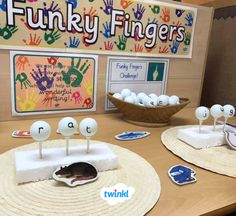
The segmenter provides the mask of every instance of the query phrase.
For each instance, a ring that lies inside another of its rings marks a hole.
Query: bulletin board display
[[[129,89],[137,94],[141,92],[148,94],[155,93],[156,95],[160,95],[166,93],[167,79],[168,76],[169,60],[163,59],[158,59],[152,58],[154,59],[128,58],[121,58],[109,57],[107,63],[107,71],[106,92],[119,93],[125,88]],[[105,109],[108,110],[115,109],[115,107],[107,98],[105,104]]]
[[[39,50],[65,52],[83,52],[119,55],[127,55],[134,54],[138,56],[156,56],[167,57],[190,58],[192,57],[195,24],[197,17],[197,8],[189,7],[177,4],[150,0],[105,0],[101,1],[95,0],[51,1],[47,0],[43,1],[25,1],[3,0],[0,9],[0,47],[7,49],[22,49],[27,50],[32,49]]]
[[[53,54],[49,53],[19,52],[10,52],[12,95],[12,111],[13,115],[29,115],[47,113],[76,111],[96,111],[96,87],[97,65],[97,56],[88,55],[66,54],[61,54],[57,53]]]
[[[197,9],[197,15],[196,24],[194,30],[194,41],[193,46],[192,59],[184,58],[186,59],[172,58],[169,59],[169,70],[168,74],[166,92],[167,95],[176,95],[190,99],[191,103],[187,107],[194,107],[199,106],[201,95],[202,85],[204,77],[205,65],[211,28],[213,14],[213,10],[212,8],[195,5]],[[0,74],[0,96],[1,100],[0,113],[0,121],[22,120],[22,116],[12,116],[11,73],[11,67],[10,54],[9,50],[0,48],[0,61],[1,65]],[[102,55],[98,52],[95,53],[99,56],[98,67],[97,79],[96,102],[96,109],[95,113],[101,114],[105,112],[106,86],[107,57],[112,57],[109,55]],[[68,113],[55,113],[55,112],[49,115],[60,117],[68,116]],[[70,115],[88,115],[89,112],[83,113],[76,110]],[[189,7],[189,5],[177,2],[173,3],[178,7]],[[24,116],[24,119],[36,119],[40,116],[31,115],[29,116]],[[60,52],[70,51],[70,54],[74,50],[79,52],[79,49],[72,49],[68,50],[60,49]],[[144,58],[146,57],[137,57],[135,53],[129,53],[130,57]],[[128,58],[124,54],[117,56],[117,57]],[[164,0],[154,1],[154,3],[161,2],[165,4]],[[43,48],[39,47],[34,48],[42,52]],[[39,117],[42,118],[46,118],[49,116],[45,114]],[[91,5],[87,0],[87,8]],[[22,3],[16,2],[15,1],[15,5],[18,5]],[[129,45],[131,40],[129,38],[127,44]],[[28,30],[32,33],[38,31]],[[31,49],[32,47],[28,45],[27,49]],[[96,10],[101,10],[97,6]],[[0,11],[0,15],[5,12]],[[21,47],[25,46],[25,44],[21,44]],[[150,2],[145,0],[144,2],[148,3]],[[115,2],[120,2],[119,0]],[[36,2],[31,4],[36,4]],[[54,48],[54,52],[56,52]]]

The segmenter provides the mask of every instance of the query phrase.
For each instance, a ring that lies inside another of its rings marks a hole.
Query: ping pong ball
[[[233,117],[235,113],[235,109],[232,105],[226,104],[228,105],[223,106],[224,111],[223,112],[223,116],[227,118],[232,117]]]
[[[123,98],[121,94],[119,93],[114,93],[113,96],[114,97],[120,100],[124,99]]]
[[[126,97],[131,95],[131,91],[128,89],[123,89],[121,92],[121,97],[122,95],[123,99]]]
[[[131,92],[131,96],[133,97],[137,97],[136,93],[135,92]]]
[[[147,95],[145,93],[141,92],[139,93],[138,93],[137,97],[140,103],[143,103],[143,97],[144,99]]]
[[[94,119],[90,118],[86,118],[84,119],[80,122],[79,128],[81,133],[81,134],[87,137],[91,137],[92,136],[96,133],[97,129],[97,123]]]
[[[51,133],[51,128],[49,124],[47,122],[43,121],[37,121],[35,122],[31,125],[30,132],[33,139],[37,141],[44,141],[48,139]]]
[[[179,97],[175,95],[171,95],[173,96],[170,96],[169,100],[173,102],[175,102],[175,104],[178,104],[180,101]]]
[[[223,115],[224,110],[222,106],[218,104],[213,105],[210,109],[210,112],[212,116],[212,117],[217,118],[222,117],[220,116],[224,116]]]
[[[134,105],[135,103],[136,105],[139,104],[139,98],[138,100],[137,96],[133,96],[134,101]]]
[[[169,97],[166,95],[160,95],[158,98],[158,105],[161,106],[165,106],[169,104]]]
[[[156,94],[152,93],[153,94],[149,94],[149,97],[155,101],[155,105],[157,106],[158,102],[158,96]]]
[[[124,101],[128,103],[132,103],[132,105],[135,101],[134,97],[132,96],[128,96],[126,97],[125,97]]]
[[[157,98],[158,96],[156,94],[152,93],[148,95],[149,97],[153,99],[153,98]]]
[[[144,98],[144,103],[145,107],[153,107],[157,106],[157,101],[156,101],[153,99],[149,97],[145,97],[147,98]]]
[[[195,110],[195,115],[197,119],[201,121],[206,120],[209,116],[209,109],[207,107],[201,106],[199,107]]]
[[[60,132],[63,136],[68,137],[72,136],[77,131],[78,127],[77,121],[74,118],[70,117],[65,117],[60,120],[58,124],[58,128]]]

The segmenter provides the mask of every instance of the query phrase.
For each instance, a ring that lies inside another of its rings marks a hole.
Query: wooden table
[[[161,142],[160,137],[162,132],[172,126],[177,126],[189,124],[198,124],[194,117],[194,109],[189,109],[185,108],[172,118],[169,126],[158,128],[146,128],[134,125],[123,121],[120,114],[89,115],[98,121],[98,133],[92,138],[94,139],[118,145],[126,148],[140,155],[148,161],[156,170],[161,180],[162,189],[160,198],[158,202],[148,214],[148,216],[165,215],[199,215],[203,214],[210,215],[220,215],[236,211],[236,179],[213,173],[188,163],[176,156],[166,149]],[[1,139],[0,150],[0,154],[12,148],[20,146],[24,144],[31,143],[32,139],[12,138],[11,135],[12,131],[19,129],[28,129],[35,120],[24,120],[18,121],[0,122],[0,135]],[[196,170],[198,181],[194,184],[183,186],[178,186],[172,183],[167,174],[168,169],[172,166],[177,164],[184,164],[189,166]],[[146,130],[152,133],[150,136],[145,138],[133,141],[120,141],[113,139],[116,134],[126,131],[136,131],[139,130]],[[54,139],[61,138],[61,135],[56,134],[57,125],[60,118],[49,118],[44,120],[51,124],[52,132],[50,139]],[[73,116],[80,122],[85,116]],[[229,122],[236,123],[236,117]],[[212,124],[212,119],[205,123]],[[80,134],[78,138],[83,138]]]

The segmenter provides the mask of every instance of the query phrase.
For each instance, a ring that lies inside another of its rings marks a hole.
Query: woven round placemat
[[[176,127],[168,129],[161,134],[161,139],[166,148],[172,152],[186,161],[208,170],[221,174],[233,177],[236,177],[236,151],[231,149],[229,146],[225,145],[217,147],[213,147],[201,149],[196,149],[182,141],[177,138],[177,133],[179,129],[184,128],[193,127],[191,126],[179,126],[181,127]]]
[[[95,182],[72,188],[66,186],[53,180],[48,180],[32,183],[17,185],[15,181],[15,177],[14,152],[20,150],[26,150],[38,148],[38,144],[34,143],[13,149],[1,155],[0,160],[1,167],[0,172],[0,215],[11,215],[18,216],[22,215],[31,216],[35,215],[40,216],[56,216],[103,215],[143,215],[149,211],[159,199],[161,188],[159,177],[152,166],[148,162],[138,155],[124,148],[106,143],[117,155],[119,159],[119,168],[115,170],[102,172],[98,172],[98,178]],[[112,206],[100,198],[100,190],[104,187],[111,187],[118,183],[123,183],[134,188],[135,192],[130,200]],[[51,140],[43,143],[44,148],[65,146],[65,140]],[[81,144],[87,141],[74,139],[70,141],[70,146]],[[92,141],[92,143],[103,143],[96,141]]]

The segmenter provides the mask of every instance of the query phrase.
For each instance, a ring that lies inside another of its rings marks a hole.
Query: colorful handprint
[[[175,13],[177,17],[181,17],[182,15],[185,11],[186,10],[176,9]]]
[[[132,3],[133,5],[133,1],[127,0],[120,0],[120,4],[123,9],[124,9],[128,8]]]
[[[69,40],[69,46],[67,42],[64,42],[64,45],[68,48],[78,48],[79,44],[80,44],[80,40],[76,37],[74,35],[73,39],[70,35]]]
[[[40,99],[40,96],[37,96],[35,92],[34,93],[34,89],[30,94],[30,96],[28,90],[26,90],[26,95],[25,100],[21,99],[23,98],[17,97],[18,102],[19,100],[20,111],[34,111]]]
[[[86,105],[86,108],[92,108],[93,107],[93,103],[91,98],[89,97],[85,99],[83,105],[81,106],[85,107]]]
[[[29,61],[27,57],[25,56],[20,56],[17,58],[16,65],[19,70],[24,70],[25,69],[25,65],[28,64],[29,67]]]
[[[93,92],[93,82],[91,78],[89,76],[88,78],[83,80],[83,86],[85,89],[88,96],[92,96]]]
[[[178,41],[174,40],[173,39],[172,48],[170,45],[171,49],[171,53],[175,54],[179,51],[178,50],[180,43]]]
[[[160,10],[160,6],[159,5],[155,5],[153,6],[149,5],[149,7],[150,7],[152,12],[155,14],[159,14]]]
[[[191,40],[191,33],[188,32],[186,33],[185,34],[184,44],[188,46],[189,44],[190,46]]]
[[[111,15],[113,8],[113,0],[103,0],[104,4],[104,8],[102,7],[100,7],[101,11],[102,9],[106,15]]]
[[[54,30],[52,30],[52,31],[48,33],[46,32],[45,31],[44,38],[45,42],[50,45],[52,44],[57,40],[61,38],[61,34],[60,34],[58,29],[55,33]]]
[[[145,11],[145,7],[141,4],[137,4],[137,8],[135,9],[136,8],[132,8],[133,12],[134,12],[134,16],[137,20],[141,20]]]
[[[100,34],[101,32],[106,39],[112,38],[111,34],[111,30],[110,23],[106,22],[107,23],[103,23],[104,32],[100,31]]]
[[[162,9],[162,16],[160,16],[163,21],[165,22],[169,22],[170,20],[170,9],[166,8]]]
[[[119,36],[118,39],[119,39],[118,44],[116,41],[115,44],[116,44],[118,49],[121,50],[125,50],[126,48],[127,38],[123,35],[121,36]]]
[[[18,27],[16,26],[12,27],[6,26],[5,27],[1,29],[0,27],[0,37],[1,37],[6,40],[8,40],[12,37],[14,33],[18,31]]]
[[[52,103],[55,99],[56,98],[56,94],[54,92],[50,91],[46,91],[45,93],[46,93],[45,97],[42,102],[44,104],[48,107],[48,106],[51,107],[52,107]]]
[[[78,5],[78,0],[66,0],[66,3],[71,3],[73,5],[73,9],[76,9]]]
[[[6,12],[6,0],[2,0],[1,4],[0,5],[0,9],[4,12]]]
[[[187,26],[191,27],[193,24],[193,17],[192,13],[188,13],[185,18],[185,19],[187,22],[186,26]]]
[[[138,44],[134,44],[134,51],[137,52],[142,52],[144,47],[142,46],[144,45]]]
[[[29,81],[27,76],[26,73],[23,72],[21,73],[16,76],[16,81],[19,81],[21,85],[21,88],[22,90],[24,85],[25,89],[27,89],[27,87],[31,87],[31,82]]]
[[[49,57],[51,58],[47,58],[48,63],[51,65],[55,66],[56,65],[59,58],[60,57]]]
[[[92,6],[88,12],[86,12],[86,8],[84,8],[84,12],[83,16],[86,17],[84,16],[89,16],[89,19],[92,20],[93,20],[93,17],[98,15],[97,14],[96,8],[95,10]]]
[[[44,65],[44,71],[43,73],[38,65],[37,69],[38,67],[38,71],[36,71],[33,69],[32,68],[33,73],[31,73],[32,78],[36,81],[37,87],[38,85],[39,90],[44,91],[45,91],[51,88],[53,84],[55,76],[57,75],[57,72],[55,72],[53,73],[51,79],[48,75],[47,67],[48,66]]]
[[[50,6],[49,7],[48,9],[47,7],[47,3],[45,2],[43,3],[44,7],[43,14],[44,12],[44,16],[48,16],[48,12],[50,11],[54,12],[62,10],[58,7],[59,5],[60,4],[55,4],[54,6],[55,1],[52,1]]]
[[[30,32],[30,38],[28,43],[26,40],[26,39],[21,40],[27,45],[34,46],[39,46],[42,40],[43,39],[39,36],[36,35],[38,34],[34,34],[34,37]]]
[[[81,101],[82,103],[83,98],[81,96],[80,92],[77,91],[72,94],[72,98],[74,99],[74,103],[77,104],[78,102],[78,105]]]
[[[63,71],[62,72],[63,79],[67,85],[71,85],[72,87],[76,87],[80,86],[81,83],[83,79],[83,77],[89,69],[90,68],[90,64],[88,64],[88,60],[86,60],[81,66],[81,58],[78,58],[78,61],[76,65],[75,64],[74,58],[72,58],[71,65],[68,70],[67,72]],[[75,79],[70,79],[73,77]]]
[[[109,41],[107,41],[105,42],[104,43],[105,50],[113,50],[114,45],[115,44]]]
[[[169,53],[169,50],[167,46],[164,46],[163,49],[160,45],[159,49],[159,53],[165,54]]]

